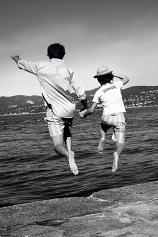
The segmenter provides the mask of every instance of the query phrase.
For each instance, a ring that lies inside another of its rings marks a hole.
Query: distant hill
[[[5,97],[0,97],[0,113],[1,115],[6,114],[11,114],[28,113],[34,113],[43,112],[45,108],[44,107],[43,99],[42,96],[32,95],[34,96],[15,95],[17,96]]]
[[[130,106],[149,106],[158,105],[158,86],[134,86],[126,89],[122,90],[122,94],[125,106],[129,107]]]
[[[158,105],[158,86],[134,86],[122,90],[122,96],[126,107],[139,106],[145,106]],[[98,88],[95,88],[95,89],[88,91],[86,91],[88,101],[90,104],[92,100],[94,95]]]
[[[42,96],[32,95],[34,96],[15,95],[17,96],[5,97],[0,97],[0,113],[1,115],[8,114],[15,114],[30,113],[34,113],[45,112],[45,110]],[[145,106],[158,105],[158,86],[133,86],[122,90],[122,94],[125,106],[127,107],[138,106]],[[90,105],[93,98],[94,94],[98,88],[96,88],[92,90],[86,91],[88,102]],[[73,92],[72,96],[76,101],[77,105],[77,109],[81,109],[81,105],[82,104],[78,103],[76,95]],[[100,106],[99,104],[98,107]]]

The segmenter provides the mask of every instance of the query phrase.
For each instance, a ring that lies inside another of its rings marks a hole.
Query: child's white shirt
[[[123,85],[122,81],[116,81],[118,82],[108,83],[100,87],[96,92],[92,101],[93,102],[97,103],[101,103],[103,106],[103,114],[109,114],[126,112],[123,100],[122,98],[121,89],[123,86]]]

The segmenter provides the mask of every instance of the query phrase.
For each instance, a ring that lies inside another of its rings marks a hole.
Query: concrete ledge
[[[150,236],[158,236],[158,182],[150,182],[150,183],[134,185],[115,189],[103,190],[94,194],[87,198],[65,198],[29,203],[0,208],[0,237],[10,236],[14,237],[90,237],[137,236],[141,237]]]

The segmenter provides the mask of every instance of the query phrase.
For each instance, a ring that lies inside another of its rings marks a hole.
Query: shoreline
[[[0,117],[9,116],[24,115],[38,114],[42,114],[47,112],[39,112],[37,113],[28,113],[14,114],[3,114],[1,115],[0,113]],[[158,107],[158,105],[150,105],[148,106],[135,106],[125,107],[125,109],[129,109],[128,108],[130,109],[135,108],[145,108]],[[102,110],[102,108],[96,108],[96,110]],[[81,111],[78,109],[76,109],[76,112]]]

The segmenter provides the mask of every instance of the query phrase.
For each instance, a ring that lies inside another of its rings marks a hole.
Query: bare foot
[[[72,151],[70,151],[68,157],[69,167],[73,174],[76,175],[78,174],[78,169],[76,164],[75,163],[74,156],[74,152]]]
[[[99,144],[97,148],[98,152],[101,153],[103,152],[103,148],[105,140],[104,138],[101,138]]]
[[[113,155],[114,157],[113,161],[112,172],[115,172],[117,170],[118,166],[118,156],[117,152],[114,152]]]

